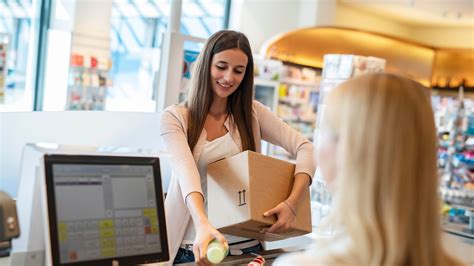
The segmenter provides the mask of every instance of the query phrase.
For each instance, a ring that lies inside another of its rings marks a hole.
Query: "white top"
[[[205,198],[205,209],[207,213],[207,166],[211,163],[215,162],[222,159],[230,157],[236,154],[240,153],[240,149],[234,141],[229,133],[224,135],[211,141],[206,141],[202,152],[198,162],[198,168],[201,180],[201,185]],[[195,237],[196,233],[194,227],[193,221],[191,219],[187,227],[185,235],[183,239],[183,244],[193,244]],[[226,235],[224,235],[229,243],[234,243],[249,240],[248,238],[244,238]]]

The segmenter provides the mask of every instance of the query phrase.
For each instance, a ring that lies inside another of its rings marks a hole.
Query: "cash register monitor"
[[[48,212],[49,230],[50,257],[53,265],[122,265],[131,265],[165,261],[169,260],[167,236],[165,222],[163,198],[159,162],[159,158],[82,155],[45,155],[46,200]]]

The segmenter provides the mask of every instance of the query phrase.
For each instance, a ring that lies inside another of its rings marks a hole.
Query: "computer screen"
[[[53,265],[86,265],[109,264],[108,261],[118,261],[119,265],[145,263],[165,261],[169,259],[165,221],[162,188],[158,158],[84,155],[45,155],[45,171],[51,253]]]

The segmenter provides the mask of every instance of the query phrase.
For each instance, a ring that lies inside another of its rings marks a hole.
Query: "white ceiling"
[[[405,23],[418,26],[437,26],[474,27],[474,0],[338,0],[351,7],[363,10],[367,12],[373,13]]]

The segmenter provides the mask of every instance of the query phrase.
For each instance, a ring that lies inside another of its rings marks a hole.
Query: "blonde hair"
[[[433,266],[455,264],[455,260],[449,257],[442,248],[441,237],[439,202],[437,192],[438,180],[436,160],[437,141],[433,114],[427,89],[415,81],[389,74],[369,74],[346,82],[337,87],[327,98],[326,124],[335,134],[338,144],[338,167],[335,186],[333,222],[341,227],[344,233],[339,235],[322,254],[322,260],[331,263],[362,265],[428,265]],[[345,246],[342,250],[331,248],[341,244]]]

